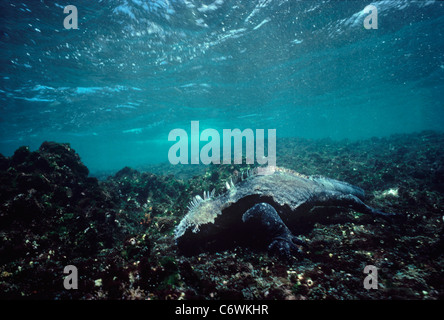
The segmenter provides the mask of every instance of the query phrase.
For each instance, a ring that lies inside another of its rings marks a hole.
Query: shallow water
[[[0,153],[9,156],[22,144],[35,149],[45,140],[71,143],[91,172],[120,169],[125,166],[139,167],[147,164],[167,161],[169,147],[168,134],[172,129],[182,128],[189,132],[191,120],[200,120],[200,129],[277,129],[277,138],[288,137],[346,139],[359,139],[428,130],[442,130],[444,120],[444,36],[444,3],[437,1],[382,0],[374,2],[378,10],[378,29],[367,30],[363,25],[366,15],[363,10],[370,1],[245,1],[223,0],[208,1],[178,0],[139,1],[134,0],[86,1],[75,2],[78,12],[78,30],[64,28],[64,5],[49,1],[1,2],[0,135]]]

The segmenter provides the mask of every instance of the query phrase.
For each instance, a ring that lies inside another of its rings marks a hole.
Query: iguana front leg
[[[301,250],[295,245],[303,245],[306,243],[294,236],[282,220],[274,208],[269,203],[260,203],[255,205],[244,213],[242,217],[242,221],[248,224],[262,236],[269,243],[268,250],[272,253],[274,253],[283,258],[287,258],[288,259],[296,253],[301,252]]]

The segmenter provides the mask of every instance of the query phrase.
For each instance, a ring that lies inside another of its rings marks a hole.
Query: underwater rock
[[[25,290],[23,294],[35,296],[44,289],[47,298],[59,285],[51,282],[57,280],[47,274],[57,274],[59,269],[66,264],[80,265],[80,261],[108,248],[114,248],[125,231],[116,221],[115,203],[105,195],[97,179],[88,176],[88,169],[81,161],[79,156],[69,145],[52,142],[44,142],[38,150],[31,152],[28,147],[20,147],[10,158],[0,157],[2,168],[0,172],[0,223],[2,236],[0,240],[0,265],[9,270],[16,270],[19,263],[20,269],[8,280],[21,283],[21,290]],[[7,296],[21,295],[11,287]]]
[[[185,254],[192,254],[208,250],[218,250],[239,242],[244,242],[254,246],[268,245],[269,250],[277,252],[281,256],[288,257],[297,250],[296,244],[302,245],[302,241],[295,237],[290,230],[296,229],[307,220],[315,221],[319,218],[313,208],[318,207],[349,207],[359,212],[380,216],[388,216],[392,215],[370,207],[363,202],[364,191],[360,188],[344,182],[320,176],[306,176],[285,168],[276,168],[271,174],[261,175],[249,172],[246,179],[242,179],[238,184],[227,183],[227,192],[215,198],[214,193],[205,192],[204,197],[196,196],[190,204],[189,211],[176,228],[175,237],[178,248]]]
[[[71,173],[77,177],[83,179],[87,177],[89,173],[88,168],[81,162],[80,157],[68,144],[63,144],[52,142],[44,141],[38,150],[41,156],[49,161],[50,167],[54,168],[61,168],[65,166],[69,168]]]

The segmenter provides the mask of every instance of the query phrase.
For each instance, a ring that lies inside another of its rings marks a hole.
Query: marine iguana
[[[227,191],[216,197],[213,192],[205,192],[203,197],[195,196],[188,207],[188,212],[177,226],[175,230],[175,240],[180,251],[186,255],[196,254],[203,251],[221,250],[234,243],[244,242],[261,246],[268,245],[268,249],[282,257],[290,257],[299,251],[298,245],[303,245],[304,241],[293,235],[292,230],[308,218],[316,221],[316,210],[311,210],[315,207],[349,207],[361,213],[383,216],[393,215],[368,206],[362,201],[365,192],[360,188],[351,184],[317,175],[313,176],[306,176],[285,168],[269,167],[265,169],[257,168],[255,173],[250,171],[235,184],[231,181],[226,183]]]

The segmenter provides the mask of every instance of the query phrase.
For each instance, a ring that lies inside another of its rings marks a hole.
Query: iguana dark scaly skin
[[[344,182],[320,176],[306,176],[287,169],[273,167],[258,173],[249,173],[247,178],[235,184],[227,184],[227,192],[216,197],[211,193],[204,193],[204,197],[196,196],[190,204],[189,210],[175,230],[176,243],[180,251],[185,254],[195,254],[203,251],[224,249],[229,244],[255,239],[254,244],[267,245],[269,250],[281,256],[288,257],[298,252],[298,246],[304,243],[293,235],[291,230],[307,218],[316,219],[313,207],[347,207],[359,212],[373,215],[386,216],[392,215],[370,207],[363,202],[364,191],[360,188]]]

